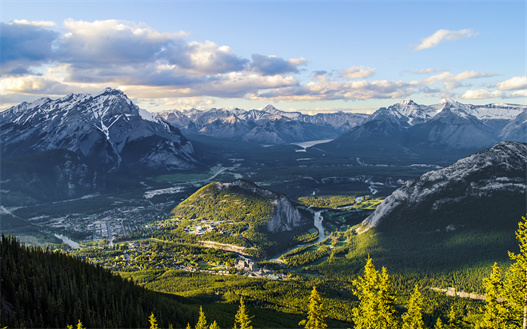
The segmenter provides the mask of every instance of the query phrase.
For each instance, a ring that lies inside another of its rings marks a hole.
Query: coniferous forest
[[[43,249],[39,247],[24,247],[12,236],[2,236],[1,249],[1,301],[2,309],[0,321],[3,326],[12,327],[40,328],[47,327],[64,328],[69,324],[76,325],[80,319],[84,326],[91,328],[122,328],[147,327],[149,315],[154,312],[160,327],[168,327],[170,323],[175,327],[183,327],[197,316],[196,312],[183,304],[172,296],[165,296],[138,286],[131,281],[124,279],[108,270],[77,259],[63,253]]]
[[[188,306],[193,302],[185,298],[150,291],[101,267],[72,257],[66,254],[36,247],[24,247],[14,237],[2,235],[1,250],[1,320],[2,326],[27,328],[48,327],[62,328],[77,323],[77,328],[121,328],[144,327],[150,322],[150,328],[167,327],[190,327],[194,323],[196,328],[220,328],[215,318],[207,324],[206,315],[201,306],[197,315],[195,307]],[[435,312],[435,318],[425,310],[438,301],[429,294],[423,294],[423,290],[430,288],[415,284],[410,296],[404,296],[402,304],[392,277],[384,266],[381,271],[376,269],[372,259],[368,257],[363,271],[352,283],[351,291],[356,298],[351,309],[351,317],[355,328],[400,328],[407,329],[432,327],[437,328],[520,328],[526,325],[524,317],[527,311],[527,220],[524,216],[516,231],[519,253],[509,252],[512,265],[504,271],[495,263],[483,281],[485,291],[484,300],[480,307],[453,303],[447,311]],[[335,299],[323,298],[314,286],[305,304],[301,306],[304,319],[298,322],[299,326],[306,328],[328,328],[326,318],[333,310]],[[241,296],[238,309],[234,317],[234,328],[252,328],[253,318]],[[227,321],[216,310],[213,315],[220,316],[219,322],[224,326]]]

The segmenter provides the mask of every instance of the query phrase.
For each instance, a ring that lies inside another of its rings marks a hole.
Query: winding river
[[[314,225],[317,229],[319,233],[318,240],[314,243],[317,243],[323,241],[326,237],[324,228],[322,222],[323,222],[323,218],[322,213],[324,210],[314,211],[310,209],[309,209],[314,215]]]
[[[314,214],[314,225],[317,229],[319,233],[318,239],[315,242],[306,244],[298,245],[288,249],[285,251],[272,257],[269,261],[279,261],[279,258],[283,255],[289,252],[302,247],[310,245],[313,245],[322,241],[326,238],[326,236],[324,228],[322,222],[323,224],[323,218],[322,213],[326,210],[321,210],[315,211],[310,208],[307,209]]]

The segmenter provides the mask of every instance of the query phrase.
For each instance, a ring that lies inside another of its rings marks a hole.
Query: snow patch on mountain
[[[2,156],[13,157],[55,149],[63,149],[75,152],[89,165],[107,171],[119,170],[123,166],[156,168],[161,169],[192,168],[196,162],[193,157],[193,148],[178,130],[145,110],[138,107],[121,91],[107,88],[95,95],[81,94],[71,94],[55,100],[43,98],[31,103],[23,103],[0,114],[0,131]],[[126,151],[126,158],[133,163],[124,163],[123,151]],[[163,165],[161,159],[166,162],[167,166]],[[141,151],[145,154],[133,154]]]

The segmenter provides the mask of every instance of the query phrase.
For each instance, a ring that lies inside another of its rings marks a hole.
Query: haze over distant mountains
[[[341,112],[324,114],[308,115],[297,112],[287,112],[278,110],[271,104],[260,110],[243,110],[238,108],[231,110],[221,109],[177,111],[161,113],[157,115],[187,134],[199,134],[222,138],[240,138],[247,141],[252,141],[270,144],[280,144],[311,140],[334,138],[353,127],[364,123],[369,115],[363,114]]]
[[[240,138],[247,140],[273,144],[287,143],[319,139],[331,139],[341,135],[344,140],[375,142],[408,142],[413,139],[420,143],[447,146],[453,148],[473,148],[486,147],[503,140],[518,141],[523,142],[527,141],[527,122],[519,115],[526,112],[527,107],[507,104],[472,105],[444,99],[440,103],[428,106],[417,104],[411,100],[406,100],[385,108],[381,108],[371,115],[343,112],[306,115],[299,112],[287,112],[281,111],[270,105],[261,110],[223,109],[196,110],[164,112],[157,115],[188,134],[199,134],[222,138]]]
[[[261,110],[225,109],[195,110],[165,112],[154,115],[136,106],[122,91],[107,88],[97,95],[73,94],[54,100],[43,98],[31,103],[25,102],[0,113],[0,124],[1,152],[4,159],[14,158],[52,150],[65,150],[74,153],[81,162],[92,168],[106,172],[163,172],[195,168],[201,161],[192,144],[183,134],[191,135],[196,134],[220,138],[239,139],[267,144],[281,144],[313,140],[336,139],[330,143],[316,146],[327,153],[360,154],[365,152],[390,153],[399,155],[460,150],[472,153],[493,145],[501,141],[527,142],[527,106],[505,104],[473,105],[446,100],[434,105],[420,105],[408,100],[378,110],[371,115],[341,112],[306,115],[299,112],[289,112],[281,111],[270,105]]]

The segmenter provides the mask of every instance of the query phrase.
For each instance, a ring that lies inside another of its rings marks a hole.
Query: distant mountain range
[[[297,112],[289,112],[281,111],[269,104],[261,110],[249,110],[235,109],[231,110],[221,109],[199,110],[193,109],[186,111],[176,111],[159,113],[158,117],[162,118],[186,134],[199,134],[221,138],[241,138],[242,140],[259,142],[267,144],[281,144],[304,141],[335,138],[352,128],[367,121],[368,115],[362,114],[341,112],[324,114],[308,115]]]
[[[322,152],[345,157],[361,157],[369,155],[398,161],[402,158],[428,158],[435,160],[444,155],[449,155],[448,161],[479,151],[501,141],[527,142],[527,107],[507,104],[471,105],[445,100],[432,106],[419,105],[409,99],[385,108],[381,108],[371,115],[343,112],[308,115],[297,112],[280,111],[270,104],[261,110],[223,109],[176,111],[153,114],[136,106],[122,91],[108,88],[95,95],[73,94],[54,100],[43,98],[31,103],[23,103],[0,113],[0,127],[1,155],[5,160],[52,150],[66,150],[74,153],[82,164],[103,172],[136,173],[144,174],[194,168],[200,165],[201,155],[196,153],[192,144],[181,132],[189,135],[196,134],[228,139],[251,141],[266,144],[282,144],[312,140],[335,139],[329,143],[315,146]]]
[[[527,106],[503,104],[473,105],[464,104],[451,100],[443,100],[437,104],[429,106],[419,105],[410,100],[399,103],[386,108],[382,108],[373,113],[364,124],[355,127],[331,142],[316,147],[326,152],[348,155],[369,155],[375,157],[379,155],[396,162],[414,158],[439,160],[446,157],[450,161],[484,149],[502,141],[508,141],[527,142]]]
[[[498,103],[485,105],[463,104],[446,98],[437,104],[431,105],[420,105],[411,100],[406,100],[388,107],[381,108],[371,115],[343,112],[308,115],[297,112],[280,111],[270,104],[261,110],[222,109],[174,111],[161,113],[157,115],[178,128],[185,134],[193,135],[197,134],[227,139],[238,139],[266,144],[283,144],[313,140],[335,139],[334,141],[314,147],[324,153],[339,157],[359,157],[372,163],[401,162],[423,162],[448,163],[491,146],[501,141],[527,142],[527,106]]]

